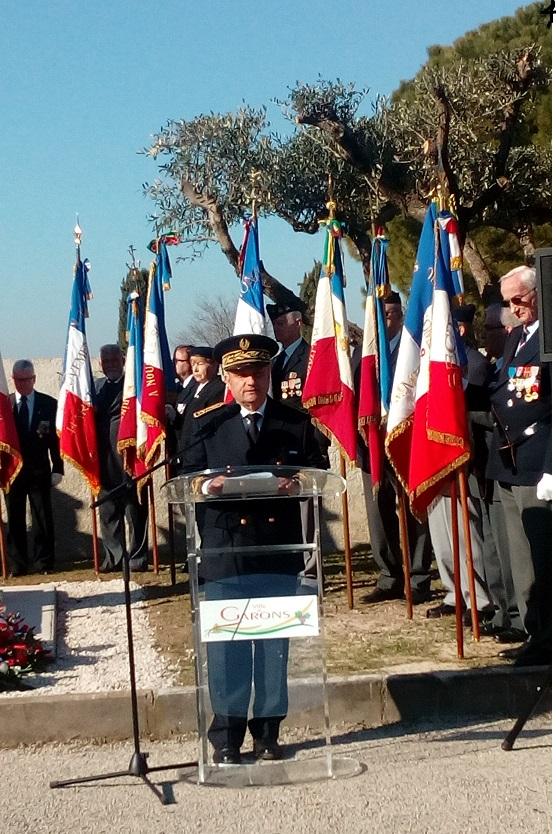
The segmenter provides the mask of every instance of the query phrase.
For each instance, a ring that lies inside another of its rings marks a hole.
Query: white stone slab
[[[56,655],[56,586],[52,584],[41,584],[39,585],[19,586],[11,588],[3,587],[1,589],[7,611],[20,614],[27,625],[34,627],[35,631],[35,636],[41,640],[45,646],[52,654]]]

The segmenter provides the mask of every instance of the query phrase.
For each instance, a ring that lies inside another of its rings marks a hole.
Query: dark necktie
[[[20,430],[23,434],[27,434],[29,429],[29,410],[26,396],[22,394],[20,402],[18,413],[18,421]]]
[[[529,335],[526,326],[523,326],[522,334],[517,349],[516,354],[520,351],[527,341]]]
[[[247,433],[252,443],[256,443],[259,433],[259,427],[258,423],[261,416],[259,412],[254,412],[245,416],[245,424]]]

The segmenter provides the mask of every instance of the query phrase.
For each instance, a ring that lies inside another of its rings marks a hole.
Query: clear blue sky
[[[127,248],[132,243],[145,267],[151,256],[146,247],[153,234],[147,218],[154,205],[142,195],[142,184],[157,177],[156,163],[138,153],[168,119],[189,119],[200,113],[235,111],[243,101],[255,106],[266,104],[275,129],[286,130],[288,126],[270,100],[287,96],[287,88],[297,82],[340,78],[376,93],[390,94],[402,79],[411,78],[426,60],[428,45],[449,43],[480,24],[515,12],[523,4],[512,0],[468,0],[464,2],[343,0],[325,5],[306,0],[242,1],[140,0],[28,0],[24,3],[4,0],[1,4],[0,52],[2,58],[0,155],[3,161],[0,191],[0,346],[3,357],[61,356],[64,351],[74,256],[73,228],[77,211],[84,234],[82,252],[93,263],[90,277],[94,293],[87,330],[91,351],[95,356],[101,343],[116,340],[119,285],[126,272]],[[216,246],[196,263],[175,263],[184,246],[170,250],[174,266],[173,290],[166,294],[168,333],[171,345],[184,328],[195,300],[213,293],[235,297],[237,279]],[[269,271],[293,289],[321,252],[323,242],[315,236],[295,234],[282,221],[262,221],[260,229],[261,255]],[[360,267],[347,261],[348,316],[361,322]],[[233,238],[239,243],[242,231],[236,228]]]

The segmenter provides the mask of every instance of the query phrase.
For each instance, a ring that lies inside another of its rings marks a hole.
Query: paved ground
[[[365,766],[361,775],[349,779],[283,787],[236,789],[200,787],[181,778],[174,770],[153,775],[153,781],[169,802],[165,807],[139,779],[125,777],[77,787],[50,790],[49,781],[127,768],[132,745],[78,746],[49,745],[0,752],[2,780],[3,829],[11,834],[59,834],[74,830],[99,834],[118,831],[163,834],[188,831],[206,834],[368,834],[376,831],[382,834],[498,834],[502,832],[544,834],[550,831],[550,777],[551,755],[550,719],[541,715],[528,722],[512,752],[501,751],[500,743],[512,722],[392,727],[371,731],[345,730],[335,738],[339,752],[357,759]],[[189,760],[197,756],[194,741],[146,743],[152,766]]]

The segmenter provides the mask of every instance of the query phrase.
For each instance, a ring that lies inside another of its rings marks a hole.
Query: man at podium
[[[263,335],[244,334],[231,336],[215,346],[214,356],[221,363],[224,379],[233,398],[232,403],[212,405],[196,414],[191,439],[180,464],[182,473],[233,466],[285,465],[325,468],[327,464],[319,448],[308,414],[287,407],[268,396],[272,359],[278,351],[278,343]],[[298,574],[303,568],[303,550],[273,553],[268,546],[303,543],[299,502],[294,499],[264,498],[248,501],[210,501],[197,505],[197,521],[201,538],[201,550],[228,550],[217,557],[201,558],[199,569],[206,600],[295,595]],[[257,759],[277,759],[282,756],[278,740],[280,723],[286,715],[288,702],[287,683],[288,639],[272,639],[207,642],[209,690],[214,717],[208,732],[216,764],[240,764],[240,750],[248,727],[253,739],[253,753]],[[227,476],[218,476],[205,483],[202,490],[214,495],[222,495]],[[284,479],[279,488],[286,496],[295,490],[295,484]],[[261,555],[241,550],[261,545]],[[253,717],[247,721],[253,688]]]

